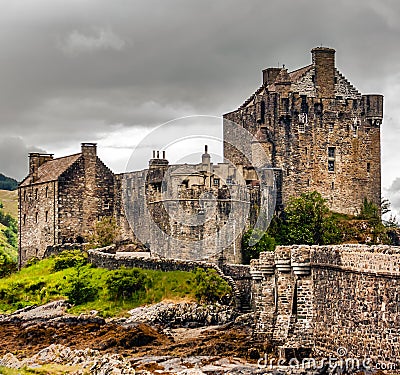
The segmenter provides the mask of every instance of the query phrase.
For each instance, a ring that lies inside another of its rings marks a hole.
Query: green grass
[[[84,313],[93,310],[98,310],[100,314],[105,317],[124,315],[130,309],[143,305],[155,303],[165,300],[195,300],[195,277],[194,273],[179,271],[167,272],[147,270],[142,270],[146,275],[149,281],[145,286],[145,290],[137,293],[130,299],[124,300],[110,300],[106,284],[106,280],[111,271],[100,268],[93,268],[89,266],[83,266],[79,274],[84,277],[99,291],[98,298],[94,301],[71,307],[70,313]],[[77,272],[75,268],[68,268],[57,272],[53,271],[55,258],[48,258],[0,280],[0,313],[10,313],[20,308],[36,304],[42,304],[62,298],[66,298],[67,292],[71,285],[71,281],[76,278]]]
[[[18,192],[17,190],[11,191],[4,190],[0,190],[0,200],[3,204],[5,213],[9,213],[11,215],[16,219],[18,218]]]

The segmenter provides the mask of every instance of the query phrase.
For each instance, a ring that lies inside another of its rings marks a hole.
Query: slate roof
[[[57,180],[59,176],[63,173],[74,163],[79,159],[82,154],[78,153],[79,154],[75,154],[59,158],[54,159],[46,162],[39,167],[38,172],[38,178],[35,182],[35,184],[40,183],[48,182]],[[25,187],[31,185],[31,180],[29,176],[21,182],[20,187]]]

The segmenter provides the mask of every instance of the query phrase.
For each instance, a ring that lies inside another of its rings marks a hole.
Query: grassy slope
[[[8,213],[17,219],[18,215],[18,195],[17,191],[12,191],[0,190],[0,200],[3,205],[3,212]],[[16,261],[17,259],[17,249],[12,247],[8,244],[7,239],[4,234],[4,232],[7,228],[4,225],[0,224],[0,249],[4,249],[4,251],[8,254]]]
[[[4,212],[9,213],[16,219],[17,219],[18,215],[18,194],[17,190],[13,191],[0,190],[0,201],[3,203],[4,207]]]
[[[142,305],[159,302],[163,300],[194,300],[194,274],[180,271],[169,272],[153,271],[144,271],[152,281],[145,292],[131,300],[119,301],[111,301],[108,297],[105,281],[110,271],[99,268],[92,268],[85,266],[82,273],[87,275],[91,281],[99,290],[99,296],[95,301],[86,303],[72,308],[71,313],[88,312],[93,309],[99,311],[104,317],[122,315],[132,308]],[[0,280],[0,312],[12,312],[19,308],[35,304],[40,304],[66,297],[66,291],[69,287],[71,279],[76,275],[76,270],[72,268],[57,272],[52,272],[55,260],[50,258],[39,262],[8,277]]]

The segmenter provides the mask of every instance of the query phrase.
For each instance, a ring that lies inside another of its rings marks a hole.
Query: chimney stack
[[[95,143],[81,143],[81,151],[83,156],[85,157],[89,156],[90,157],[97,156],[97,144]]]
[[[263,75],[263,84],[266,86],[271,84],[275,82],[276,78],[280,72],[281,70],[281,68],[274,68],[272,67],[270,68],[265,69],[262,71]]]
[[[315,74],[314,81],[318,98],[335,98],[335,50],[330,48],[324,47],[317,47],[311,50],[312,56],[312,60],[315,70]]]

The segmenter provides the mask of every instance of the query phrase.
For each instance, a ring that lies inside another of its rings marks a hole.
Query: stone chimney
[[[97,144],[95,143],[81,143],[81,151],[83,156],[85,157],[89,156],[90,157],[97,156]]]
[[[266,86],[275,82],[276,77],[277,77],[281,70],[281,68],[274,68],[273,67],[265,69],[262,71],[263,75],[263,84]]]
[[[315,70],[315,74],[314,81],[318,98],[335,98],[335,50],[330,48],[324,47],[317,47],[311,50],[312,56],[312,60]]]
[[[32,183],[36,182],[38,179],[38,170],[40,166],[48,161],[53,160],[53,154],[32,153],[29,153],[29,173],[31,177]]]

